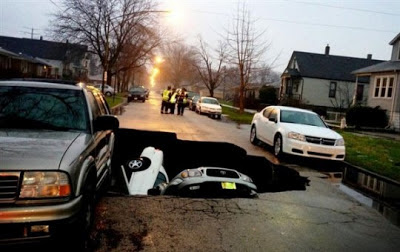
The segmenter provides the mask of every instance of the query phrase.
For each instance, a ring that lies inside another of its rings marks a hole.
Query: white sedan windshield
[[[280,117],[280,121],[283,123],[291,123],[309,125],[326,128],[325,124],[318,115],[311,113],[304,112],[298,111],[282,110],[281,113]]]

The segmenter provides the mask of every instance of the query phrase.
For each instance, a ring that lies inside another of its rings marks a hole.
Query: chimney
[[[43,40],[43,36],[40,36],[40,40]]]
[[[329,55],[330,48],[328,43],[325,49],[325,55]]]
[[[367,59],[371,60],[372,58],[372,54],[367,54]]]

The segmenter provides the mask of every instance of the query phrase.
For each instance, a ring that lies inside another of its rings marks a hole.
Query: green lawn
[[[251,113],[243,112],[241,115],[237,109],[230,108],[223,106],[222,107],[222,114],[224,114],[228,116],[229,118],[230,119],[238,123],[245,124],[250,124],[252,120],[253,116],[253,114]]]
[[[366,169],[382,175],[391,178],[400,182],[400,142],[395,140],[385,139],[356,134],[351,132],[339,131],[339,133],[345,138],[346,154],[346,161],[352,164]]]
[[[116,95],[117,96],[106,97],[106,100],[110,108],[111,108],[123,102],[123,97]]]

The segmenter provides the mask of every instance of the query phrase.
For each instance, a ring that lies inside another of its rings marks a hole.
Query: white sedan
[[[104,94],[107,96],[112,96],[114,93],[114,88],[113,88],[110,86],[106,84],[104,84]],[[102,90],[102,84],[98,84],[94,85],[94,87],[100,90]]]
[[[206,114],[213,117],[217,117],[219,119],[221,118],[222,110],[222,108],[220,104],[216,98],[210,97],[202,97],[197,101],[196,106],[196,112],[198,112],[200,114]]]
[[[269,106],[254,115],[251,126],[250,140],[254,145],[261,141],[273,146],[275,156],[279,156],[283,153],[302,156],[309,157],[333,160],[344,160],[345,156],[345,146],[343,137],[336,132],[328,128],[322,119],[314,112],[307,110],[282,106]]]

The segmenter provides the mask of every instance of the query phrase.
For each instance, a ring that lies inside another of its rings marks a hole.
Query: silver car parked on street
[[[61,238],[62,244],[79,248],[85,247],[88,232],[93,222],[96,197],[99,191],[111,181],[111,162],[114,146],[114,132],[119,126],[118,119],[110,114],[110,110],[103,96],[99,90],[81,83],[46,80],[35,81],[16,80],[12,81],[0,81],[0,245],[39,242],[57,237]]]

